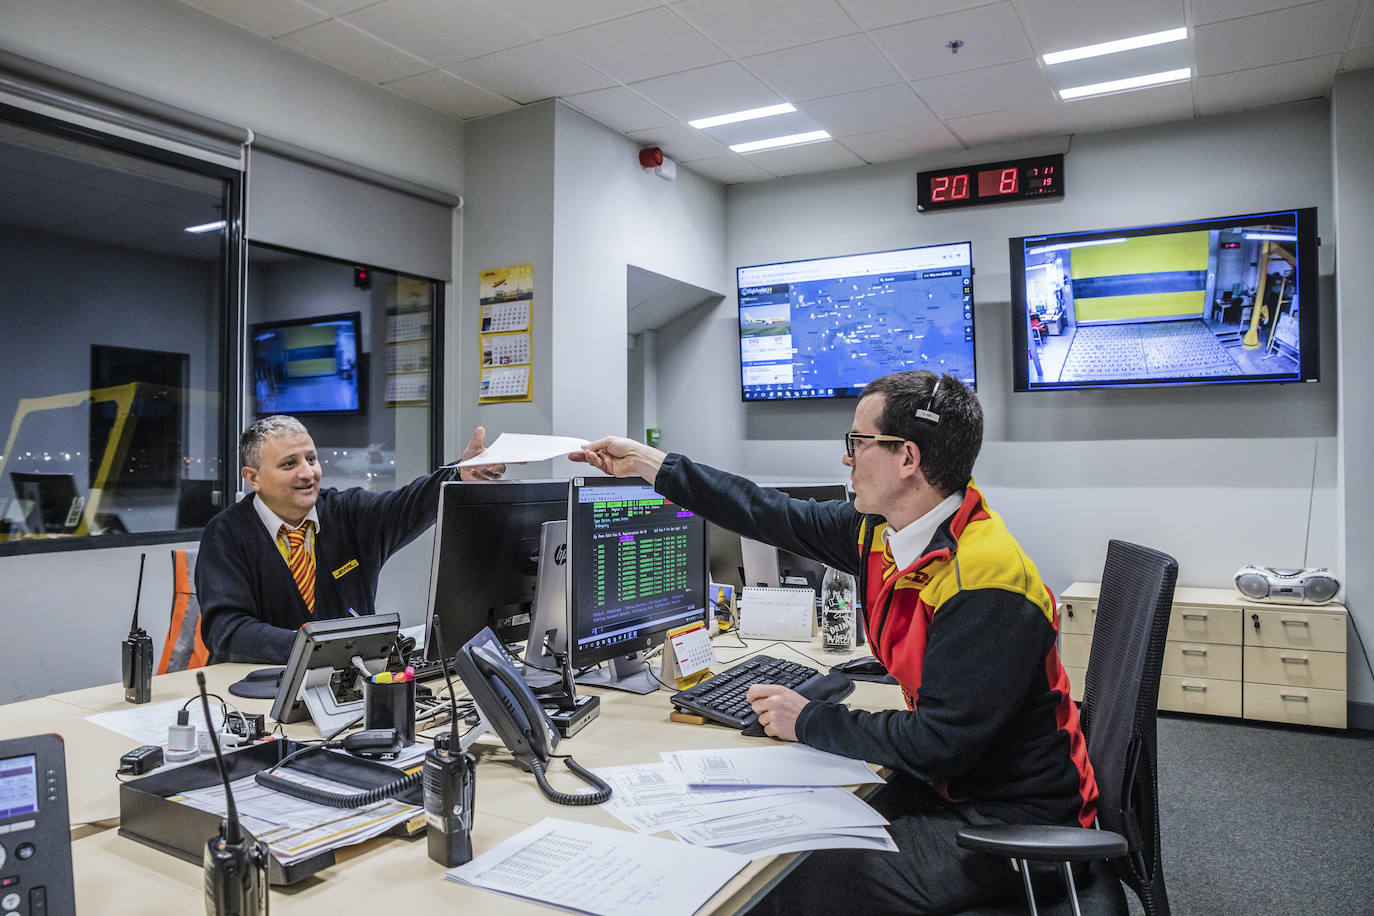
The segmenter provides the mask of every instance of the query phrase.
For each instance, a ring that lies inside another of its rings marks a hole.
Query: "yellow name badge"
[[[359,566],[359,563],[355,558],[332,572],[333,578],[337,580]]]

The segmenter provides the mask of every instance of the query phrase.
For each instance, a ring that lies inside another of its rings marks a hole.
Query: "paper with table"
[[[185,707],[189,715],[189,723],[202,732],[206,730],[205,720],[201,704],[197,698],[192,702],[174,700],[161,703],[140,705],[125,709],[98,713],[86,716],[87,721],[129,737],[139,744],[163,746],[168,741],[168,727],[175,724],[178,711]],[[222,708],[217,704],[211,704],[211,715],[217,730],[223,725],[224,717]]]
[[[477,457],[457,462],[454,466],[459,468],[503,463],[507,464],[546,460],[566,455],[582,449],[590,440],[571,437],[510,433],[502,433]]]

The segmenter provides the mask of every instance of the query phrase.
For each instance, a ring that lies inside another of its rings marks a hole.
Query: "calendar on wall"
[[[479,339],[480,361],[478,404],[502,403],[532,400],[531,380],[533,355],[532,318],[533,290],[533,268],[531,263],[481,271],[479,291],[480,317]]]
[[[388,292],[390,302],[386,312],[385,401],[388,407],[427,406],[430,399],[433,299],[433,289],[430,282],[421,278],[400,276]]]

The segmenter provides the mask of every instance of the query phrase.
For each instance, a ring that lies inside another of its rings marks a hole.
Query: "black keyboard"
[[[747,729],[757,724],[757,719],[746,697],[749,686],[758,683],[776,684],[793,689],[808,699],[836,701],[848,696],[853,689],[853,681],[842,673],[824,674],[808,665],[763,655],[754,655],[686,690],[674,694],[670,700],[676,707],[740,729]]]
[[[420,682],[444,678],[444,673],[442,660],[429,661],[424,659],[422,650],[408,658],[407,664],[413,667],[415,680]],[[448,662],[449,672],[455,680],[459,678],[453,665],[453,659],[449,657]]]

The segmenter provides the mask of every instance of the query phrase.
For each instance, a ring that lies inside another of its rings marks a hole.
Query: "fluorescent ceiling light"
[[[824,130],[818,130],[809,132],[741,143],[729,146],[731,150],[738,153],[743,153],[776,148],[810,143],[830,139],[830,134]]]
[[[1187,37],[1187,29],[1182,27],[1174,29],[1050,53],[1043,55],[1043,60],[1046,65],[1051,65],[1110,54],[1182,40]]]
[[[689,125],[697,129],[701,129],[788,113],[796,111],[795,107],[789,103],[782,104],[735,112],[727,114],[689,121]]]
[[[1191,78],[1191,67],[1173,70],[1099,83],[1058,90],[1061,99],[1068,100],[1182,81]]]
[[[209,232],[223,229],[226,225],[225,220],[219,220],[214,222],[188,227],[184,231],[197,234]]]
[[[1293,234],[1289,234],[1276,232],[1245,232],[1242,237],[1247,240],[1265,240],[1295,242],[1297,237]]]
[[[1116,238],[1084,241],[1069,243],[1064,243],[1035,247],[1027,250],[1027,254],[1036,254],[1082,247],[1125,243],[1127,238]]]

